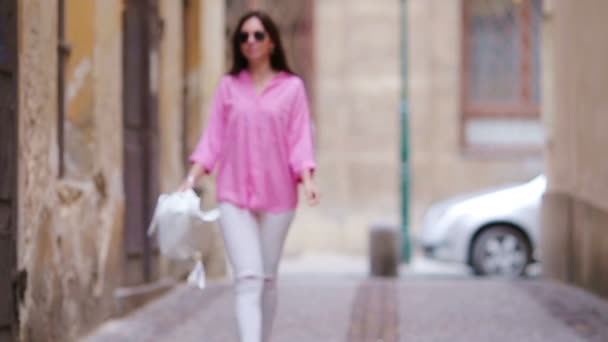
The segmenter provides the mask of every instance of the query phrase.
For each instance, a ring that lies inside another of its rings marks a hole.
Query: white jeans
[[[219,220],[228,258],[233,268],[235,278],[236,310],[241,342],[269,342],[277,304],[276,276],[280,258],[287,233],[294,216],[294,211],[274,214],[274,213],[255,212],[240,208],[232,204],[224,202],[219,204],[221,215]]]

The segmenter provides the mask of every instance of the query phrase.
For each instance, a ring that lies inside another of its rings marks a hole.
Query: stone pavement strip
[[[565,342],[608,342],[608,302],[578,289],[543,279],[508,281],[470,278],[454,279],[410,279],[392,280],[355,277],[284,277],[280,284],[280,300],[273,342],[389,342],[398,341],[443,342],[477,341],[506,342],[534,342],[538,341]],[[181,285],[165,296],[125,318],[108,322],[83,341],[89,342],[156,341],[179,341],[238,342],[234,312],[233,292],[228,283],[216,283],[202,291]]]

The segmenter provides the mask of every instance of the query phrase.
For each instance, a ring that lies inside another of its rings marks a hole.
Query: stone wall
[[[293,255],[301,253],[337,253],[361,255],[367,253],[367,227],[369,223],[379,220],[397,223],[399,219],[399,95],[401,87],[399,69],[399,2],[387,0],[374,1],[362,0],[320,0],[314,2],[314,46],[314,80],[310,97],[314,99],[316,149],[318,164],[317,181],[322,193],[321,207],[309,209],[303,200],[286,246],[286,253]]]
[[[18,267],[27,272],[27,287],[24,301],[21,306],[21,336],[23,341],[71,341],[112,314],[113,310],[112,290],[120,284],[122,249],[122,222],[124,203],[122,183],[122,136],[114,134],[121,128],[121,0],[97,0],[93,5],[94,17],[90,18],[93,25],[95,48],[89,57],[90,67],[83,71],[84,84],[75,84],[74,75],[67,75],[67,87],[78,93],[79,89],[90,89],[93,102],[80,114],[88,116],[86,128],[66,129],[66,135],[80,135],[82,148],[96,153],[76,176],[59,177],[57,131],[57,1],[24,0],[20,2],[20,78],[19,101],[20,123],[19,163],[20,181]],[[68,158],[80,155],[75,144],[66,144],[65,154]],[[105,136],[116,136],[112,139],[101,139]]]
[[[608,142],[608,136],[604,133],[608,123],[605,91],[608,86],[608,74],[602,68],[608,58],[608,43],[601,35],[608,27],[603,15],[608,9],[608,2],[596,0],[576,4],[565,0],[547,1],[545,8],[545,54],[548,61],[543,95],[548,105],[544,113],[547,124],[546,165],[548,177],[548,189],[543,202],[543,250],[542,259],[545,272],[552,277],[584,287],[608,298],[608,217],[608,161],[605,157],[604,147]]]

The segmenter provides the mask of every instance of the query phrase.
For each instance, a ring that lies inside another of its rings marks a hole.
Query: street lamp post
[[[402,261],[409,262],[411,255],[411,246],[409,232],[409,201],[410,179],[409,148],[408,119],[409,119],[408,84],[408,23],[407,0],[401,0],[401,31],[400,35],[401,39],[400,43],[401,47],[401,103],[400,107],[401,125],[401,221]]]

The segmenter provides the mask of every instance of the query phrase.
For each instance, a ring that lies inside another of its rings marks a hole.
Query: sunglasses
[[[254,39],[258,42],[262,42],[265,38],[266,36],[265,32],[261,31],[257,31],[253,32],[253,34]],[[249,32],[240,32],[238,37],[241,44],[248,42],[249,38]]]

